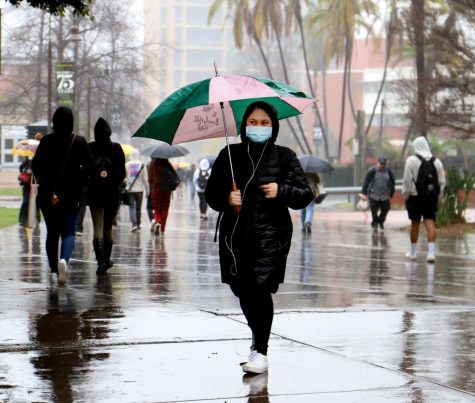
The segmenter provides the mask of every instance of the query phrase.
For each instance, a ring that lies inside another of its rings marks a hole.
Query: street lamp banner
[[[57,105],[67,106],[72,107],[74,106],[74,92],[75,88],[74,73],[74,63],[56,63],[56,71]]]

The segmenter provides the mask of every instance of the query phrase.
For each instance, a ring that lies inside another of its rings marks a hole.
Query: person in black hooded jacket
[[[113,264],[110,259],[113,243],[112,231],[113,221],[118,211],[120,204],[120,187],[125,178],[126,173],[125,166],[125,158],[124,153],[120,144],[111,141],[111,137],[112,131],[107,121],[100,117],[97,121],[94,128],[94,135],[95,141],[89,144],[96,166],[98,173],[95,177],[90,186],[88,194],[88,201],[90,208],[94,230],[93,245],[98,265],[97,272],[98,275],[103,275]]]
[[[308,184],[300,163],[292,149],[275,144],[279,129],[277,111],[268,103],[259,101],[249,105],[244,114],[240,129],[242,143],[230,145],[231,156],[235,180],[238,190],[233,191],[228,148],[222,149],[213,166],[206,190],[206,200],[211,208],[221,213],[218,220],[219,232],[219,251],[222,282],[229,284],[234,294],[239,298],[241,307],[252,333],[253,339],[249,361],[242,366],[243,372],[260,373],[268,370],[267,351],[273,317],[273,306],[272,293],[277,292],[280,283],[284,281],[287,256],[290,248],[293,227],[288,208],[299,209],[306,207],[314,197]]]
[[[67,266],[73,251],[75,238],[75,224],[83,187],[95,173],[94,163],[86,139],[73,133],[73,113],[71,109],[66,107],[58,107],[52,117],[53,133],[42,137],[39,144],[32,162],[32,170],[39,183],[37,201],[43,214],[47,228],[46,249],[49,265],[51,271],[50,278],[51,282],[65,283],[67,279]],[[52,205],[52,199],[54,193],[58,204]],[[60,255],[58,261],[58,248],[60,238],[61,242]]]

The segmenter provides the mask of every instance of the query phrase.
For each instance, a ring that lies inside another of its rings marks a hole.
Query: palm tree
[[[257,4],[252,13],[249,0],[227,0],[226,4],[228,13],[227,17],[233,16],[233,26],[234,42],[238,49],[242,49],[244,32],[255,42],[258,47],[261,56],[264,62],[269,78],[273,79],[274,76],[270,67],[268,55],[265,53],[262,41],[262,33],[265,26],[262,11],[263,4]],[[305,153],[309,150],[309,146],[303,133],[303,129],[301,129],[302,136],[305,142],[305,148],[290,120],[286,120],[297,143],[302,152]],[[208,14],[208,23],[210,23],[220,8],[226,2],[223,0],[215,0],[211,5]]]
[[[290,84],[290,80],[287,67],[287,62],[284,53],[281,39],[283,32],[282,1],[278,0],[256,0],[253,16],[254,26],[258,37],[262,38],[265,34],[271,41],[274,37],[278,46],[278,51],[285,82]],[[305,144],[308,153],[312,154],[312,151],[307,139],[299,117],[297,115],[296,119],[300,132]]]
[[[314,83],[310,74],[310,70],[307,51],[304,26],[303,19],[301,11],[301,7],[300,0],[289,0],[286,11],[287,16],[293,15],[295,18],[300,33],[301,43],[307,77],[310,93],[312,97],[316,98]],[[329,151],[327,133],[327,129],[326,124],[323,123],[320,111],[316,101],[313,105],[317,120],[318,123],[322,131],[322,135],[324,143],[324,147],[325,157],[329,160]],[[286,24],[290,27],[290,23]]]
[[[373,22],[367,23],[367,17],[372,16],[375,20],[378,16],[378,8],[375,0],[355,0],[351,1],[331,0],[322,0],[319,4],[311,9],[307,18],[307,23],[317,36],[324,35],[325,40],[324,49],[324,56],[325,64],[328,65],[333,58],[339,66],[343,58],[343,80],[341,101],[340,124],[338,140],[338,160],[341,156],[347,91],[350,92],[349,83],[354,36],[357,28],[365,28],[369,35],[373,30]],[[352,113],[355,118],[356,114],[352,106]],[[351,92],[350,94],[350,104],[352,105]]]

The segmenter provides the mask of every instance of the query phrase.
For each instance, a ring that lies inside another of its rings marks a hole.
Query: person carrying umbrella
[[[175,190],[179,183],[179,178],[170,162],[164,158],[152,158],[147,167],[148,179],[149,183],[151,207],[153,211],[153,218],[151,227],[151,231],[156,235],[163,235],[165,231],[168,214],[171,198],[171,193]]]
[[[253,339],[249,361],[242,365],[243,372],[254,373],[262,373],[268,370],[267,352],[273,317],[273,305],[272,294],[277,292],[280,283],[284,281],[287,256],[290,248],[292,233],[292,224],[288,208],[299,209],[307,206],[313,199],[313,194],[307,182],[300,163],[292,149],[275,144],[279,130],[278,114],[275,108],[266,102],[258,101],[249,105],[244,113],[240,129],[242,142],[225,148],[219,153],[208,181],[205,193],[209,206],[221,214],[218,220],[219,238],[219,250],[222,281],[230,285],[232,291],[239,299],[241,307],[252,333]],[[235,182],[238,190],[233,190],[229,151],[234,165],[233,170]]]

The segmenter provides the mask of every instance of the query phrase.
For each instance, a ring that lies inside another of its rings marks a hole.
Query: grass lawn
[[[22,195],[22,193],[21,188],[17,187],[19,188],[0,188],[0,196],[16,196],[21,197]]]
[[[18,208],[10,208],[0,207],[0,228],[1,228],[13,225],[18,224],[19,210]]]

